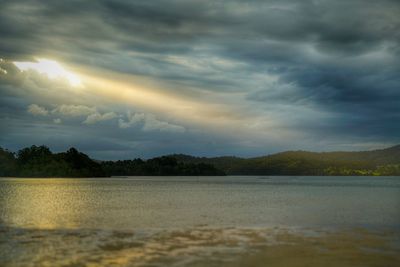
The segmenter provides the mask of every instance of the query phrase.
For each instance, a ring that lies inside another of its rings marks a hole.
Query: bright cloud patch
[[[65,69],[57,62],[52,60],[44,59],[38,59],[37,62],[13,62],[18,69],[22,71],[33,70],[41,74],[45,75],[50,79],[66,79],[71,86],[75,87],[82,86],[81,81],[79,77],[75,74]]]
[[[29,113],[36,116],[46,116],[50,113],[49,112],[47,109],[36,104],[32,104],[30,105],[29,105],[27,110],[28,112]]]
[[[1,67],[0,65],[0,74],[7,74],[8,73],[7,70],[6,70],[2,68]],[[0,63],[3,63],[4,61],[1,57],[0,59]]]
[[[162,121],[157,120],[155,116],[151,114],[147,115],[146,116],[146,117],[143,128],[144,131],[154,131],[156,130],[168,132],[185,132],[185,128],[181,126]]]
[[[103,121],[110,120],[115,118],[119,116],[117,114],[113,112],[109,112],[102,114],[101,114],[98,112],[95,113],[91,114],[87,117],[85,121],[83,121],[83,124],[94,124],[98,122]]]
[[[119,119],[119,127],[123,129],[129,128],[136,124],[145,120],[145,115],[142,113],[138,113],[132,114],[129,110],[127,113],[127,120]]]
[[[96,107],[92,107],[81,105],[67,105],[63,104],[58,106],[54,109],[53,108],[52,113],[56,113],[61,114],[65,116],[76,117],[83,116],[87,116],[96,113],[97,111]]]
[[[28,112],[33,115],[38,116],[46,116],[48,115],[70,117],[70,118],[79,117],[86,117],[86,119],[81,123],[86,124],[94,124],[101,121],[105,121],[113,119],[121,116],[114,112],[108,112],[102,113],[98,111],[96,107],[92,107],[81,105],[68,105],[64,104],[56,106],[55,108],[50,111],[44,107],[40,106],[36,104],[32,104],[28,106]],[[57,117],[53,119],[53,123],[58,124],[62,123],[62,119]]]
[[[143,123],[142,130],[145,131],[152,131],[175,132],[185,132],[186,130],[184,127],[159,120],[152,114],[137,113],[133,114],[129,111],[127,114],[127,120],[119,119],[119,127],[123,129],[129,128],[140,123]]]

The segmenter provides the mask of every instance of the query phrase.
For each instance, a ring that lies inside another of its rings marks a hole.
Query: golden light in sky
[[[81,80],[80,80],[79,76],[72,72],[68,71],[56,61],[52,60],[44,59],[37,59],[37,62],[13,62],[17,67],[21,71],[33,70],[39,73],[44,74],[50,79],[66,79],[72,87],[77,87],[82,86]]]
[[[34,71],[44,75],[51,80],[64,79],[73,87],[78,87],[83,86],[84,81],[86,91],[96,96],[114,100],[118,103],[123,103],[133,107],[142,108],[158,114],[173,114],[173,116],[194,123],[204,124],[206,121],[210,128],[216,127],[219,128],[222,122],[226,128],[228,125],[236,122],[237,118],[232,115],[236,113],[222,103],[214,104],[193,99],[189,97],[184,97],[176,94],[161,92],[152,86],[142,86],[134,79],[111,72],[111,76],[105,77],[104,73],[98,73],[85,69],[77,68],[78,72],[71,72],[54,59],[37,58],[36,61],[27,61],[21,62],[13,61],[13,64],[21,71]]]

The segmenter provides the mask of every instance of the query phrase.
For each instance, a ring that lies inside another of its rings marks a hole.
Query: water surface
[[[7,266],[60,266],[67,265],[86,266],[109,265],[142,266],[213,266],[233,266],[241,262],[245,265],[264,266],[265,261],[270,261],[269,266],[303,266],[297,264],[302,262],[307,266],[322,265],[329,257],[332,264],[353,266],[392,266],[399,251],[400,209],[400,177],[276,177],[256,176],[248,177],[223,177],[128,177],[97,179],[26,179],[6,178],[0,179],[0,262]],[[285,262],[285,253],[303,258],[293,262]],[[306,258],[307,252],[315,256]],[[306,261],[313,258],[315,264]],[[317,257],[322,250],[323,256]]]

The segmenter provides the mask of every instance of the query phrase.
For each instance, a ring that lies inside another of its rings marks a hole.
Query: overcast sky
[[[80,1],[38,1],[0,0],[0,146],[14,151],[26,146],[46,144],[54,151],[61,151],[73,146],[98,159],[144,158],[173,153],[181,153],[205,156],[233,155],[247,157],[297,149],[320,151],[377,149],[400,143],[400,0],[368,0],[236,1],[128,1],[118,0]]]

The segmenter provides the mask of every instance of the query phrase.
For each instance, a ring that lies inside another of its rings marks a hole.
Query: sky
[[[127,1],[123,0],[71,1],[0,0],[0,146],[14,151],[30,145],[46,145],[56,153],[74,147],[97,159],[113,159],[146,158],[175,153],[181,153],[199,156],[217,156],[232,155],[244,157],[259,156],[286,150],[345,151],[379,149],[400,143],[400,0],[301,0],[241,1],[181,0]]]

